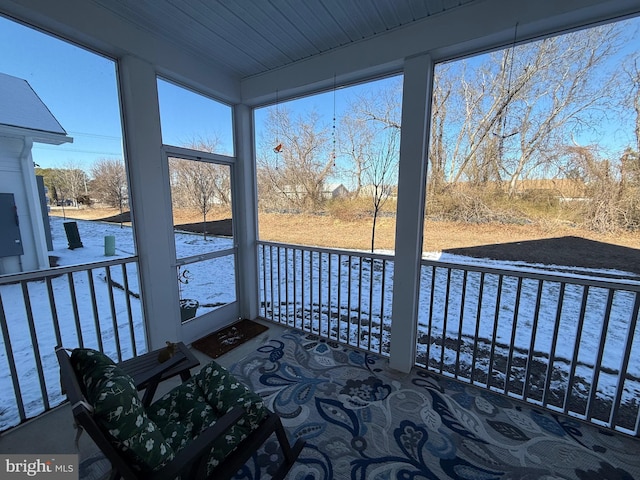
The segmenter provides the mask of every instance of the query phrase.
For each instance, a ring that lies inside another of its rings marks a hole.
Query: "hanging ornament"
[[[279,93],[277,88],[276,90],[276,135],[275,146],[273,150],[276,155],[275,164],[275,168],[277,171],[279,167],[279,163],[278,154],[282,153],[283,147],[283,143],[279,139],[279,135],[281,123],[279,108]]]
[[[283,145],[279,140],[279,134],[281,121],[280,117],[279,108],[279,93],[277,88],[276,91],[276,106],[275,104],[276,112],[276,120],[277,124],[276,129],[276,135],[275,146],[272,150],[276,153],[281,153]]]

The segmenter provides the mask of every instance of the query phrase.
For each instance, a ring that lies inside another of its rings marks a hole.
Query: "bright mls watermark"
[[[34,479],[63,480],[79,480],[78,465],[78,454],[40,455],[0,454],[0,478],[4,480]]]

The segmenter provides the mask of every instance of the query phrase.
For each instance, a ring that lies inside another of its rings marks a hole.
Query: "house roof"
[[[5,126],[32,131],[64,136],[66,137],[67,133],[27,81],[7,74],[0,73],[0,126]]]

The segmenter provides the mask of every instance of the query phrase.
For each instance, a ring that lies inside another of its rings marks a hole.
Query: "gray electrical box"
[[[5,257],[18,256],[23,254],[23,247],[21,238],[16,204],[12,193],[0,193],[0,257]]]

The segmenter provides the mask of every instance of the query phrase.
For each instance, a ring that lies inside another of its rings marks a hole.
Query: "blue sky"
[[[88,171],[95,160],[103,158],[123,158],[122,135],[115,62],[109,59],[19,24],[0,16],[0,43],[3,47],[0,57],[0,72],[27,80],[70,136],[74,139],[73,143],[56,146],[35,144],[33,151],[34,161],[43,168],[63,168],[68,165],[78,166]],[[172,144],[183,145],[196,137],[206,137],[208,131],[213,131],[223,140],[222,153],[233,153],[231,133],[232,120],[230,107],[166,82],[159,81],[159,89],[163,142]]]
[[[37,145],[33,148],[34,161],[42,167],[78,166],[88,171],[95,160],[103,158],[122,158],[122,134],[116,76],[116,62],[19,24],[0,16],[0,43],[3,47],[0,57],[0,72],[27,80],[75,142],[59,146]],[[184,146],[195,139],[216,136],[222,140],[220,153],[233,154],[232,115],[230,107],[170,83],[159,80],[159,98],[164,143]],[[358,94],[371,88],[371,84],[363,84],[280,104],[295,113],[315,110],[320,113],[325,124],[330,125],[335,112],[338,124],[350,101]],[[596,135],[584,138],[585,142],[595,141],[613,150],[630,141],[628,128],[620,129],[620,123],[612,122]],[[638,56],[640,37],[637,18],[627,22],[631,40],[623,50],[624,55],[632,51]],[[256,136],[259,141],[267,111],[266,107],[255,112]]]
[[[35,145],[33,151],[34,161],[43,168],[62,168],[73,165],[89,171],[94,161],[103,158],[123,158],[122,136],[115,61],[19,24],[0,16],[0,45],[9,45],[0,56],[0,72],[26,79],[74,141],[60,146]],[[183,146],[198,138],[207,138],[210,134],[221,139],[221,154],[233,154],[232,121],[232,109],[228,106],[161,79],[158,83],[158,89],[163,139],[164,143]],[[316,95],[280,104],[295,112],[317,110],[328,124],[333,120],[335,99],[335,112],[338,119],[353,96],[370,87],[365,84]],[[267,112],[267,108],[256,110],[256,128],[258,137]]]
[[[34,161],[43,167],[54,167],[73,162],[83,167],[91,165],[89,159],[122,157],[122,140],[115,73],[115,65],[112,61],[61,41],[54,40],[41,33],[0,17],[0,44],[4,46],[0,60],[0,72],[26,79],[70,136],[74,138],[74,143],[57,146],[35,146],[33,151]]]

